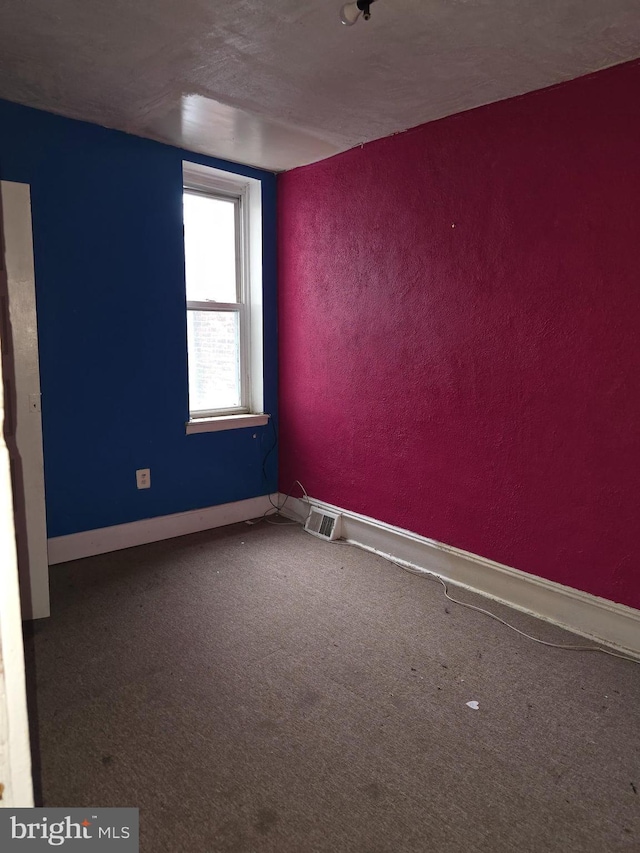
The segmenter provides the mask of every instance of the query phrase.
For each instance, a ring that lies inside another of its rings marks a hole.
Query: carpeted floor
[[[354,548],[323,543],[294,526],[241,525],[52,567],[52,619],[39,623],[26,647],[37,686],[36,697],[43,803],[52,806],[139,806],[142,853],[316,853],[423,853],[529,851],[583,852],[640,851],[640,666],[597,654],[566,652],[534,644],[485,617],[445,601],[440,586]],[[576,642],[572,635],[459,590],[458,596],[493,608],[523,629],[555,642]]]

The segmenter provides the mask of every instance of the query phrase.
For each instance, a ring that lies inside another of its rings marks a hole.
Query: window
[[[187,325],[189,410],[188,433],[264,424],[268,419],[262,412],[262,291],[260,182],[191,163],[183,163],[183,208]]]

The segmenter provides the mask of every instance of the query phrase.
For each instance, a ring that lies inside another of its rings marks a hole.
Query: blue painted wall
[[[276,491],[276,451],[263,461],[274,441],[274,426],[186,436],[184,425],[188,417],[186,336],[182,222],[182,160],[187,159],[261,179],[263,188],[265,411],[277,415],[276,242],[276,178],[272,174],[211,159],[137,137],[0,101],[0,179],[31,184],[42,399],[48,536],[56,536],[244,499]],[[152,489],[139,491],[135,482],[135,469],[150,467]]]

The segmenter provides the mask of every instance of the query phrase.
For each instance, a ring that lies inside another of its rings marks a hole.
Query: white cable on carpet
[[[636,664],[640,663],[640,659],[633,658],[601,647],[591,646],[558,644],[532,636],[512,625],[492,612],[472,604],[467,603],[454,598],[450,595],[446,581],[436,574],[425,569],[413,568],[401,564],[381,554],[377,554],[389,563],[398,567],[411,574],[425,576],[431,580],[437,581],[443,586],[445,597],[450,601],[458,605],[475,611],[490,617],[522,636],[542,645],[569,651],[598,652]],[[283,503],[278,507],[270,500],[278,515],[290,498],[294,486],[298,484],[304,495],[304,500],[309,501],[307,491],[298,479],[293,484]],[[357,543],[346,540],[333,540],[330,544],[349,545],[357,547]],[[300,522],[268,522],[274,524],[297,524]],[[264,520],[268,521],[265,512]]]
[[[640,660],[623,655],[601,647],[576,645],[565,645],[543,640],[526,633],[507,622],[495,614],[478,606],[455,599],[449,594],[447,583],[439,576],[427,570],[410,568],[390,559],[382,557],[388,562],[414,575],[425,575],[428,579],[440,582],[444,589],[445,597],[452,602],[458,605],[478,612],[488,616],[504,625],[524,637],[543,645],[564,650],[576,651],[599,652],[634,663],[639,664]],[[355,544],[346,542],[343,544]]]

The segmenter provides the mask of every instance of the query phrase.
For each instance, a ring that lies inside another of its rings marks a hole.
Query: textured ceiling
[[[637,0],[379,0],[372,8],[372,19],[347,29],[338,22],[339,0],[59,0],[2,0],[0,7],[0,97],[276,171],[311,162],[356,145],[437,118],[560,82],[640,56],[640,7]]]

